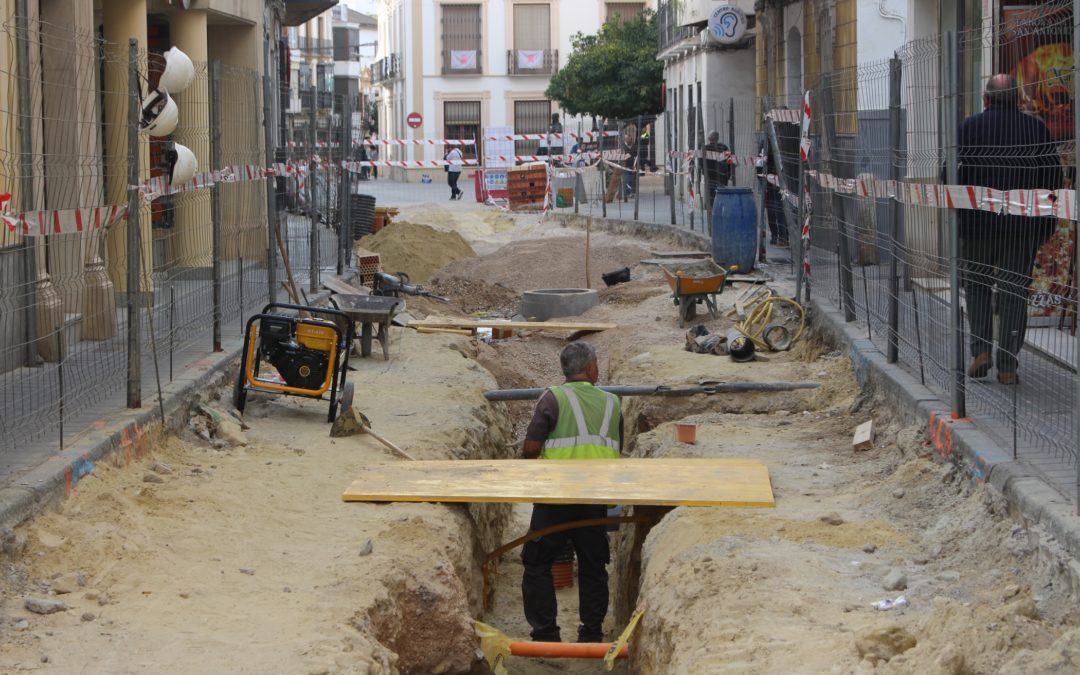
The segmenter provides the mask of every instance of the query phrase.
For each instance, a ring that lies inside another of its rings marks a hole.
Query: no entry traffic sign
[[[423,119],[420,113],[416,112],[412,112],[408,114],[406,119],[408,126],[415,129],[422,125]]]

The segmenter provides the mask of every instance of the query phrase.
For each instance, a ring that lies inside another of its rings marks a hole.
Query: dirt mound
[[[563,288],[582,287],[585,282],[584,234],[516,241],[487,256],[452,262],[440,271],[441,275],[482,279],[491,284],[498,283],[519,291],[542,288]],[[644,248],[607,235],[595,235],[591,242],[590,281],[591,288],[603,288],[601,274],[629,266],[633,266],[649,254]]]
[[[390,272],[405,272],[413,282],[425,282],[434,272],[450,262],[476,256],[473,250],[459,233],[440,231],[426,225],[396,220],[392,225],[374,234],[361,238],[357,245],[372,252],[380,253],[382,270]]]
[[[518,292],[504,286],[487,283],[481,280],[454,276],[437,276],[432,278],[429,287],[435,293],[447,297],[464,313],[507,318],[515,314],[518,310],[520,302],[520,296]]]

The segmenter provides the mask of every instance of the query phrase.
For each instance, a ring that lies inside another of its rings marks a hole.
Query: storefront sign
[[[708,20],[708,32],[712,40],[720,44],[728,45],[737,44],[743,39],[747,26],[747,19],[745,14],[739,7],[732,5],[722,5],[715,8],[711,13]]]

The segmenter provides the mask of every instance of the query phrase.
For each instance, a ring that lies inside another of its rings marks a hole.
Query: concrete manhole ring
[[[599,304],[599,298],[596,290],[579,288],[561,288],[557,289],[539,289],[523,291],[520,312],[526,319],[541,321],[557,317],[576,316]]]

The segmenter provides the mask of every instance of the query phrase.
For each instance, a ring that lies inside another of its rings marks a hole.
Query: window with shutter
[[[442,4],[442,34],[443,74],[480,74],[482,70],[481,4]]]

